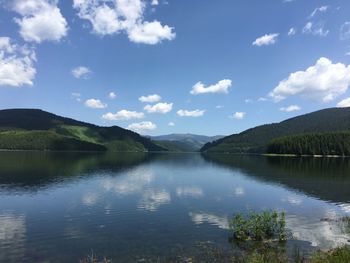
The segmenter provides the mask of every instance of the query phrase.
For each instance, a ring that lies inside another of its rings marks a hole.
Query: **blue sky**
[[[236,133],[257,125],[274,122],[323,108],[350,106],[350,2],[346,0],[318,1],[288,0],[213,1],[199,0],[188,1],[182,0],[31,0],[2,0],[0,12],[0,108],[39,108],[61,115],[105,126],[116,125],[134,130],[143,134],[192,133],[212,135]]]

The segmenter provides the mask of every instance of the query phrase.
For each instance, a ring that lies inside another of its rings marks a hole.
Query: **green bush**
[[[285,213],[283,212],[279,213],[275,211],[264,211],[260,213],[250,212],[248,216],[244,217],[241,213],[234,216],[230,223],[230,229],[233,234],[233,239],[239,241],[252,240],[256,241],[277,240],[282,241],[286,240],[286,232]]]

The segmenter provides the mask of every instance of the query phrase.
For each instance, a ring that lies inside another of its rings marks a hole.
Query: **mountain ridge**
[[[77,150],[118,151],[166,151],[168,150],[154,143],[149,139],[129,130],[117,126],[105,127],[61,116],[39,109],[5,109],[0,111],[0,148],[14,150],[66,150],[73,151]]]
[[[329,132],[350,131],[350,107],[348,108],[328,108],[290,118],[278,123],[265,124],[248,129],[240,133],[230,135],[210,143],[205,144],[201,149],[201,152],[210,152],[247,153],[265,153],[267,145],[272,139],[289,135],[319,132]]]
[[[155,136],[149,136],[153,141],[166,148],[170,151],[185,152],[197,152],[207,143],[225,137],[220,135],[212,136],[200,135],[189,133],[173,133],[171,134]]]

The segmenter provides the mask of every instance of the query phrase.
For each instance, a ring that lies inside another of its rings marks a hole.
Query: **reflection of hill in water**
[[[245,174],[257,180],[279,184],[281,184],[293,189],[323,200],[335,202],[350,202],[350,158],[315,158],[281,157],[267,157],[261,156],[239,155],[214,154],[212,155],[202,155],[207,160],[234,169],[239,169]]]
[[[48,186],[53,184],[57,184],[81,178],[99,171],[118,172],[128,169],[140,164],[151,160],[151,155],[144,153],[76,153],[43,152],[0,152],[0,188],[6,189],[7,188],[16,188],[21,191],[34,191]]]

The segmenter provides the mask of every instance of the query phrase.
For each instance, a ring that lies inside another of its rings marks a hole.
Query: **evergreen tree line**
[[[267,153],[274,154],[284,154],[307,155],[331,155],[350,156],[350,132],[334,132],[332,133],[314,133],[295,135],[287,136],[278,138],[271,141],[268,145],[267,149]]]

